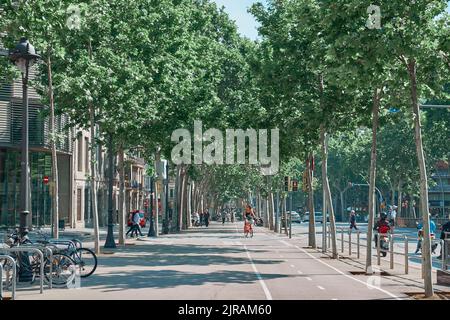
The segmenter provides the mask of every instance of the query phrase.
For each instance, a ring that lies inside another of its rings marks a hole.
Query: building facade
[[[20,150],[22,126],[22,85],[20,79],[11,83],[0,79],[0,226],[14,226],[19,224],[20,177],[21,173],[20,160]],[[52,225],[52,207],[51,184],[46,183],[47,178],[52,181],[49,125],[49,120],[46,115],[47,107],[41,104],[40,99],[36,91],[29,87],[29,137],[30,157],[31,209],[30,222],[35,226]],[[72,176],[72,153],[73,147],[72,130],[66,130],[67,116],[63,115],[56,118],[56,129],[59,134],[63,134],[63,138],[57,142],[57,153],[59,172],[59,213],[62,220],[70,221],[73,213],[71,204]],[[36,74],[33,68],[30,73],[30,79]]]

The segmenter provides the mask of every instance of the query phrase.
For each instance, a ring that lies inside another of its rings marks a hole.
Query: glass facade
[[[20,175],[21,171],[20,164],[20,152],[13,149],[0,149],[0,226],[14,226],[19,224],[20,206]],[[52,199],[49,186],[43,183],[44,176],[51,177],[51,156],[49,153],[37,152],[31,152],[30,156],[31,199],[32,222],[33,226],[51,225],[52,209]]]

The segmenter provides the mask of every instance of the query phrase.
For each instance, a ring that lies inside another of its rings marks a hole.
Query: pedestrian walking
[[[209,222],[210,214],[208,210],[207,209],[204,213],[204,218],[205,226],[207,227],[209,226]]]
[[[415,254],[418,254],[420,250],[421,252],[424,234],[423,225],[423,218],[421,222],[417,224],[418,234],[418,240],[416,248]],[[436,228],[436,224],[431,219],[431,214],[429,214],[430,228],[429,227],[430,233],[430,240],[432,241],[431,250],[432,248],[432,253],[434,253],[438,245],[433,243],[433,242],[435,235]]]
[[[397,206],[394,205],[389,207],[389,221],[392,228],[395,226],[396,219],[397,213],[396,208],[397,210]]]
[[[131,238],[133,238],[135,234],[137,238],[138,234],[138,232],[140,236],[144,236],[143,235],[141,231],[140,224],[141,218],[138,210],[135,211],[133,211],[130,216],[131,220],[131,225],[129,230],[127,231],[126,235],[130,234]]]
[[[224,225],[227,218],[227,213],[224,209],[221,214],[222,221],[222,225]]]
[[[350,233],[354,227],[355,230],[359,230],[358,229],[356,225],[356,214],[354,210],[351,210],[350,217]]]
[[[200,227],[203,226],[204,220],[204,213],[202,212],[199,213],[200,221]]]
[[[445,245],[445,240],[450,239],[450,234],[446,234],[449,233],[450,233],[450,220],[444,224],[441,228],[441,232],[440,239],[443,240],[441,243],[440,255],[439,255],[438,259],[440,259],[442,258],[443,250],[443,245]],[[447,256],[449,253],[450,252],[446,252]]]

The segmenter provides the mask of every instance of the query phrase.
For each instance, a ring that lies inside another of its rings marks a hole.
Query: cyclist
[[[244,212],[244,233],[250,232],[252,230],[252,226],[256,217],[251,205],[247,204],[247,205]]]

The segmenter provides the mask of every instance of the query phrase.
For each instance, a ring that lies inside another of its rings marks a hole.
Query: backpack
[[[131,213],[128,215],[127,226],[129,226],[129,227],[133,225],[133,221],[134,213]]]

